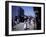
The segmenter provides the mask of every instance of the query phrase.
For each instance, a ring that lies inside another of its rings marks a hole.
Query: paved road
[[[19,30],[24,30],[24,23],[19,23],[21,24],[18,24],[14,26],[14,30],[18,31]],[[30,29],[28,30],[34,30],[34,24],[29,26]],[[16,29],[15,30],[15,28],[16,28]]]
[[[15,30],[24,30],[24,23],[21,23],[16,25],[13,27],[17,29]]]

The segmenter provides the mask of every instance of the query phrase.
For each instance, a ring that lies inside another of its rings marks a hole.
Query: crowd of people
[[[26,30],[30,29],[30,26],[33,25],[33,28],[36,23],[35,18],[31,16],[25,16],[20,18],[19,17],[15,17],[15,23],[14,21],[15,25],[16,25],[22,22],[23,24],[24,22],[24,30]],[[21,18],[22,18],[22,19],[21,20]]]

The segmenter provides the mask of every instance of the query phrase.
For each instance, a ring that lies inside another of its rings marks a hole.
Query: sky
[[[35,17],[35,13],[33,9],[33,7],[29,6],[21,6],[22,9],[24,9],[24,15],[28,16],[32,16]],[[19,6],[12,6],[12,12],[13,16],[18,15],[19,10],[18,12],[19,9]]]
[[[28,16],[32,16],[35,17],[35,13],[33,9],[33,7],[27,6],[22,6],[21,8],[25,9],[24,10],[24,14]]]

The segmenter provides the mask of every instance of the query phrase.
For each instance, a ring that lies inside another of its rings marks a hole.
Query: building
[[[34,7],[34,9],[36,17],[37,29],[40,30],[41,28],[41,7]]]

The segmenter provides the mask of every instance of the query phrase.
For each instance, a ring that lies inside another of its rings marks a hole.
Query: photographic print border
[[[13,36],[24,35],[29,35],[40,34],[45,34],[45,3],[41,3],[33,2],[27,2],[15,1],[5,1],[5,35],[8,36]],[[9,9],[8,11],[9,7],[9,3],[11,2],[12,3],[22,3],[33,4],[40,4],[44,5],[44,10],[43,8],[44,12],[44,32],[42,33],[33,33],[21,34],[15,34],[9,35],[9,24],[8,26],[9,22],[8,19],[9,21]]]

